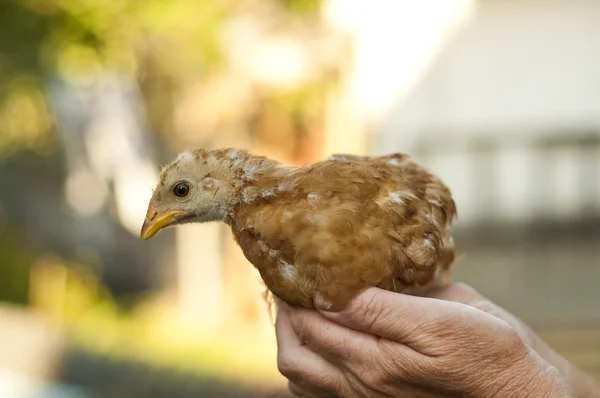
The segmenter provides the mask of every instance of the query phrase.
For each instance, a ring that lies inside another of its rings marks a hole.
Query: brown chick
[[[393,291],[419,295],[431,286],[450,283],[450,267],[454,259],[454,245],[451,233],[451,224],[456,215],[456,208],[449,189],[435,176],[404,154],[394,154],[378,157],[365,157],[350,155],[335,155],[324,161],[302,167],[290,166],[234,148],[215,150],[197,150],[183,153],[162,171],[159,184],[153,194],[141,233],[142,239],[147,240],[163,228],[184,223],[222,221],[229,225],[246,258],[257,268],[269,291],[276,297],[293,306],[341,309],[355,296],[367,287],[374,286]]]

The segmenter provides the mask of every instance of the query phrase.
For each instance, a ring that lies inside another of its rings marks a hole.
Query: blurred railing
[[[459,209],[455,233],[460,259],[456,265],[456,279],[471,284],[487,296],[534,325],[543,328],[600,326],[600,314],[597,309],[600,297],[597,285],[600,280],[600,151],[600,132],[583,130],[540,134],[482,134],[467,136],[444,134],[428,134],[411,151],[417,159],[434,170],[452,189]]]
[[[553,225],[569,228],[574,233],[589,233],[590,228],[600,230],[600,142],[600,131],[568,131],[561,133],[511,135],[497,134],[482,134],[467,136],[459,136],[451,134],[426,134],[413,149],[414,156],[427,165],[431,165],[452,188],[459,204],[459,228],[467,227],[477,229],[491,227],[496,228],[518,225],[541,226],[542,231]],[[466,215],[466,222],[461,222],[461,214]],[[461,208],[460,199],[465,199],[465,206]]]

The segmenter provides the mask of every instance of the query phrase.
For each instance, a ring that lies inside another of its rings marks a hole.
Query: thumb
[[[459,304],[444,301],[392,292],[378,288],[370,287],[357,296],[344,308],[338,311],[330,311],[318,309],[321,314],[332,321],[350,328],[366,333],[408,344],[421,339],[424,331],[432,330],[431,326],[449,320],[455,312],[454,306]]]

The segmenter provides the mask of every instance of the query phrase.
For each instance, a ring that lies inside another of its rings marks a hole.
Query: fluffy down
[[[160,228],[188,222],[224,221],[228,224],[247,259],[257,268],[269,291],[279,299],[293,306],[342,308],[356,295],[370,285],[393,291],[421,295],[428,287],[450,283],[450,268],[456,255],[450,227],[456,215],[456,207],[449,189],[433,174],[404,154],[394,154],[378,157],[363,157],[352,155],[335,155],[324,161],[302,167],[289,166],[233,148],[212,151],[198,150],[182,155],[163,170],[160,183],[154,193],[142,231],[142,237],[149,238]],[[173,194],[174,187],[183,182],[190,186],[190,197],[180,198]],[[163,221],[159,227],[155,226],[157,218]],[[162,214],[176,214],[165,219]]]

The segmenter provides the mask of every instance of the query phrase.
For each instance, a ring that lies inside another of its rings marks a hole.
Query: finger
[[[397,377],[405,377],[418,362],[421,355],[408,346],[401,343],[351,329],[331,321],[325,318],[315,310],[295,309],[288,314],[295,332],[299,339],[304,342],[312,350],[340,369],[346,380],[358,380],[360,384],[364,384],[364,377],[368,374],[386,374],[385,367],[394,362],[393,371]],[[343,383],[342,389],[349,386],[354,383]]]
[[[476,290],[469,286],[463,283],[457,283],[446,286],[428,292],[427,296],[433,298],[450,301],[460,302],[468,305],[473,302],[477,302],[483,298]]]
[[[288,388],[291,393],[296,396],[310,398],[317,395],[308,392],[300,387],[295,383],[291,381],[288,381]]]
[[[276,321],[276,338],[278,346],[278,359],[277,357],[278,368],[281,374],[295,383],[304,386],[308,386],[325,391],[337,392],[344,380],[342,372],[330,363],[313,351],[299,339],[294,330],[288,314],[285,310],[279,310]]]
[[[309,393],[303,389],[297,384],[290,380],[289,382],[288,380],[288,388],[291,393],[297,396],[304,397],[310,397],[312,394]]]
[[[311,386],[302,386],[289,380],[288,384],[288,388],[292,394],[302,397],[311,398],[335,398],[340,396],[335,394],[315,388]]]
[[[332,312],[319,310],[325,317],[335,322],[353,329],[403,343],[414,349],[419,350],[424,334],[439,329],[431,326],[453,323],[468,316],[469,307],[457,303],[423,297],[419,297],[396,293],[377,288],[371,287],[356,297],[342,311]]]
[[[515,322],[519,322],[514,316],[495,304],[468,285],[461,283],[455,284],[438,289],[429,292],[428,296],[435,299],[450,301],[461,303],[482,311],[502,320],[507,322],[513,326]]]
[[[464,304],[487,313],[507,322],[513,326],[515,322],[519,322],[514,316],[495,304],[468,285],[461,283],[457,283],[429,292],[428,296],[436,299],[456,302]]]
[[[314,310],[300,309],[296,309],[288,313],[293,328],[299,340],[303,342],[312,350],[330,362],[342,367],[346,366],[351,362],[365,363],[365,353],[371,353],[376,352],[380,349],[377,344],[377,337],[354,330],[341,325],[329,320]]]
[[[471,287],[462,283],[457,283],[431,292],[430,297],[439,299],[460,302],[485,312],[508,323],[517,333],[525,343],[529,345],[533,344],[532,331],[523,321],[503,308],[497,305],[479,293]]]

